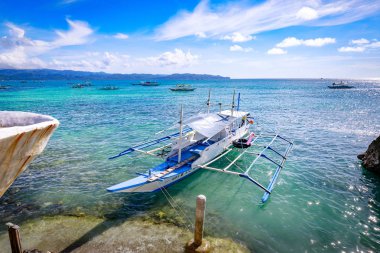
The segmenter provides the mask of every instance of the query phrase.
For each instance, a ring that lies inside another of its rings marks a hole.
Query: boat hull
[[[193,91],[197,88],[180,89],[174,88],[170,88],[171,91]]]
[[[112,192],[154,192],[159,190],[162,188],[167,187],[183,179],[198,170],[200,168],[191,168],[189,165],[187,169],[181,173],[172,175],[162,179],[163,180],[158,180],[151,182],[147,182],[148,176],[141,176],[136,178],[114,186],[107,188],[107,191]],[[133,183],[132,180],[135,180],[139,178],[142,181]]]
[[[328,86],[328,88],[333,89],[350,89],[355,87],[352,86],[344,85],[341,85],[337,86]]]
[[[213,159],[220,154],[224,152],[227,148],[231,146],[234,140],[242,138],[248,132],[248,125],[244,125],[236,130],[234,135],[231,135],[217,142],[213,142],[209,144],[203,144],[203,143],[188,147],[182,154],[182,161],[192,158],[197,157],[194,161],[186,163],[182,166],[177,168],[170,173],[154,181],[150,182],[148,179],[152,176],[160,173],[177,164],[178,155],[176,155],[168,159],[168,160],[154,168],[147,172],[135,178],[107,188],[107,191],[112,192],[153,192],[169,186],[179,181],[195,172],[200,168],[199,166]],[[194,153],[196,150],[200,150],[200,153]]]
[[[26,168],[29,163],[33,161],[33,159],[43,151],[55,129],[58,127],[59,123],[57,120],[49,116],[24,112],[20,112],[0,111],[0,176],[0,198],[14,181]]]

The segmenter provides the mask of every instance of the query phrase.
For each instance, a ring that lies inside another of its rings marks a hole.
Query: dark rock
[[[366,152],[357,156],[358,158],[359,159],[363,161],[363,166],[367,169],[375,172],[380,174],[380,136],[370,144]]]
[[[23,253],[43,253],[43,252],[37,249],[32,249],[34,250],[24,250]]]
[[[363,153],[358,155],[357,156],[357,157],[359,160],[363,160],[365,156],[365,153]]]

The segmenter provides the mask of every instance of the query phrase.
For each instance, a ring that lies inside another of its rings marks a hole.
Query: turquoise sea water
[[[357,88],[348,90],[327,90],[331,80],[267,80],[190,81],[197,88],[194,92],[184,93],[171,92],[168,88],[177,82],[168,81],[157,87],[132,86],[130,81],[92,81],[94,86],[81,89],[73,89],[64,81],[53,81],[20,83],[16,81],[8,82],[13,88],[0,91],[0,110],[18,110],[36,112],[54,116],[62,123],[51,139],[43,154],[36,159],[0,200],[0,224],[10,221],[17,223],[47,215],[82,213],[91,215],[104,216],[110,219],[144,214],[168,204],[162,192],[149,194],[107,193],[105,189],[109,186],[134,177],[136,172],[142,172],[160,161],[139,157],[135,159],[121,158],[109,162],[107,158],[140,141],[157,137],[155,133],[173,124],[178,118],[179,105],[184,104],[185,116],[190,115],[205,107],[208,89],[212,87],[212,101],[230,103],[233,90],[240,92],[242,97],[242,110],[249,111],[255,117],[256,131],[277,131],[294,141],[295,145],[270,199],[265,205],[260,204],[262,192],[252,184],[240,178],[208,171],[200,171],[167,189],[172,197],[193,217],[196,196],[204,193],[207,197],[207,210],[206,233],[215,236],[228,236],[243,242],[254,252],[380,252],[380,177],[362,169],[355,155],[365,150],[369,143],[380,134],[380,83],[373,81],[350,81]],[[121,90],[107,91],[97,89],[106,85],[120,86]],[[265,174],[264,166],[255,168],[258,174]]]

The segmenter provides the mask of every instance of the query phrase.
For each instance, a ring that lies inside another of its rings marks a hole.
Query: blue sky
[[[89,0],[15,1],[1,0],[0,5],[0,68],[38,68],[67,69],[116,73],[206,73],[241,78],[380,78],[380,1],[341,0],[335,1],[309,0],[303,1],[280,0],[264,1],[195,1],[191,0],[141,1],[124,0],[93,1]]]

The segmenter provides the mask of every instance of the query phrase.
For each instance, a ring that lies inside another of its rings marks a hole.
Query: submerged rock
[[[370,144],[366,152],[357,156],[358,158],[359,159],[363,161],[363,166],[367,169],[375,172],[379,174],[380,174],[380,136]]]
[[[193,236],[193,232],[170,224],[159,224],[149,221],[135,218],[130,220],[119,219],[117,220],[108,220],[92,217],[54,216],[56,217],[47,217],[22,224],[20,224],[20,232],[23,249],[38,249],[42,251],[61,252],[84,253],[90,252],[95,253],[105,252],[109,253],[116,252],[147,252],[151,253],[172,252],[184,252],[184,246]],[[245,246],[228,238],[218,238],[206,237],[205,239],[210,242],[212,248],[212,252],[231,252],[244,253],[250,251]],[[10,252],[8,236],[5,231],[0,237],[0,248],[6,252]]]

